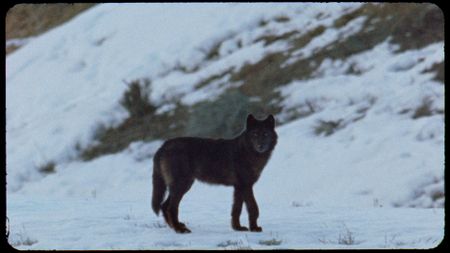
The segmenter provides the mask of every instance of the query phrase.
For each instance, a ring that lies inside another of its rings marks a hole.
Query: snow
[[[262,177],[260,182],[256,186],[255,191],[271,185],[283,185],[283,188],[277,188],[272,190],[270,195],[263,195],[268,202],[276,201],[283,192],[291,192],[296,194],[290,198],[294,201],[300,201],[322,206],[340,206],[345,207],[360,206],[371,207],[376,199],[385,206],[391,206],[409,199],[410,189],[418,186],[417,179],[424,181],[431,176],[437,178],[443,178],[443,143],[436,145],[441,148],[440,152],[434,143],[425,144],[415,141],[414,136],[400,134],[403,129],[407,129],[411,123],[408,119],[396,122],[388,122],[386,117],[379,125],[380,117],[368,118],[354,123],[327,137],[317,138],[312,129],[316,123],[317,117],[311,116],[306,119],[287,124],[279,129],[280,140],[277,149],[268,165],[267,177]],[[369,156],[361,156],[361,154],[372,154]],[[404,176],[407,172],[408,177]]]
[[[431,206],[431,194],[423,198],[421,203],[416,200],[409,189],[414,188],[419,189],[431,178],[442,179],[444,174],[444,124],[443,115],[435,115],[424,118],[412,119],[413,111],[405,114],[401,114],[404,109],[417,108],[427,99],[433,102],[431,107],[443,111],[444,101],[444,91],[442,85],[431,80],[430,76],[420,74],[434,63],[443,60],[443,43],[437,43],[418,50],[393,55],[388,42],[384,42],[376,47],[371,53],[364,53],[350,57],[346,62],[327,60],[321,65],[316,78],[303,81],[296,81],[280,89],[283,98],[284,112],[310,102],[318,111],[307,118],[290,123],[293,132],[281,134],[289,137],[290,146],[284,149],[304,154],[305,160],[287,159],[283,156],[279,157],[275,154],[271,162],[279,166],[305,168],[286,177],[290,178],[303,178],[306,185],[295,185],[295,179],[291,185],[287,183],[284,177],[277,183],[292,186],[292,192],[301,192],[302,188],[315,190],[300,198],[304,201],[323,202],[323,204],[335,205],[360,202],[368,207],[374,198],[391,206],[404,205],[411,201],[410,205]],[[328,138],[317,138],[313,131],[320,120],[335,121],[342,120],[344,127]],[[357,68],[361,62],[363,73],[359,75],[345,75],[345,69],[353,63]],[[331,185],[337,189],[330,193],[326,189]],[[308,168],[314,168],[314,173],[309,172]],[[444,192],[443,184],[439,191]],[[281,113],[280,118],[286,117]],[[300,135],[294,139],[295,134]],[[360,154],[372,154],[368,156]]]
[[[229,71],[236,71],[246,64],[257,62],[268,53],[286,51],[290,45],[280,40],[269,45],[254,41],[264,35],[300,29],[303,34],[323,24],[327,30],[291,58],[312,55],[326,45],[360,30],[366,18],[360,17],[338,29],[331,28],[333,20],[361,5],[352,3],[318,4],[228,4],[101,4],[84,12],[70,21],[29,41],[6,58],[7,215],[10,227],[9,243],[19,249],[229,249],[390,248],[431,248],[439,245],[444,233],[444,115],[440,113],[413,119],[414,109],[429,101],[431,110],[444,111],[444,87],[424,71],[444,59],[443,41],[419,49],[396,53],[396,46],[388,40],[371,49],[341,60],[324,59],[312,79],[295,81],[279,89],[283,111],[275,116],[278,122],[286,122],[293,112],[312,106],[315,113],[277,127],[279,138],[277,147],[254,189],[259,204],[262,233],[234,232],[230,227],[232,188],[196,183],[181,201],[180,217],[194,233],[186,235],[175,234],[150,209],[152,157],[163,141],[135,142],[119,153],[102,156],[88,162],[77,160],[77,146],[89,145],[98,124],[117,125],[129,115],[118,103],[126,87],[123,81],[149,77],[152,81],[150,98],[159,105],[157,113],[168,112],[175,107],[166,98],[175,98],[186,105],[218,97],[226,88],[242,85],[230,82]],[[320,121],[340,121],[342,126],[329,136],[314,133]],[[52,161],[56,164],[55,173],[43,177],[36,169]],[[220,75],[211,85],[195,88],[197,82]],[[219,43],[218,58],[207,59],[208,52]],[[269,22],[272,17],[289,17],[286,23]],[[347,73],[350,66],[358,70],[358,74]],[[240,222],[247,226],[245,209]],[[278,245],[267,245],[272,238]],[[175,70],[180,65],[189,71]],[[269,21],[262,27],[260,21]]]
[[[93,199],[66,199],[60,200],[36,199],[32,200],[26,199],[9,204],[8,208],[16,210],[9,217],[11,224],[10,244],[19,249],[99,250],[198,249],[300,249],[353,248],[361,249],[368,248],[431,248],[439,244],[443,237],[443,209],[380,208],[349,209],[279,206],[262,209],[260,223],[264,231],[260,233],[244,232],[233,232],[230,226],[230,195],[224,200],[213,199],[210,195],[201,197],[202,202],[182,204],[180,215],[193,232],[189,234],[176,234],[164,224],[161,217],[156,217],[150,210],[150,198],[140,202],[132,201],[104,201]],[[264,241],[274,240],[281,241],[279,245],[264,245]],[[199,188],[194,185],[195,191],[187,195],[202,196]],[[347,236],[355,242],[349,245],[344,244]],[[210,220],[204,218],[213,215]],[[30,245],[21,244],[28,241]]]

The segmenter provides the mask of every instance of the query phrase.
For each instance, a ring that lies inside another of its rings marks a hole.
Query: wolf
[[[231,228],[237,231],[244,231],[261,232],[262,228],[257,225],[257,221],[259,214],[259,209],[253,193],[253,186],[258,180],[274,149],[277,142],[277,134],[275,130],[275,120],[272,114],[263,120],[258,120],[251,114],[247,116],[245,129],[237,136],[231,139],[215,139],[191,137],[179,137],[165,141],[155,154],[153,160],[153,176],[152,209],[158,216],[160,209],[166,222],[176,233],[191,233],[190,229],[178,219],[179,205],[183,196],[191,187],[195,179],[211,184],[219,184],[234,187],[233,200],[231,215]],[[249,220],[249,228],[240,225],[240,216],[244,202],[246,206]],[[168,198],[163,202],[167,189],[169,191]]]

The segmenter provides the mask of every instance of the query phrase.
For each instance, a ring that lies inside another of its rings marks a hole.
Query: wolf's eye
[[[253,132],[252,134],[254,137],[258,137],[258,133],[257,132]]]

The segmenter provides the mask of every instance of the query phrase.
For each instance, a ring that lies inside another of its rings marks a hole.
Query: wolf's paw
[[[248,231],[249,229],[247,227],[243,226],[236,226],[238,227],[233,227],[234,230],[239,231]]]
[[[179,223],[178,225],[174,227],[175,232],[178,233],[191,233],[191,230],[188,229],[184,223]]]
[[[262,232],[262,228],[258,226],[254,227],[251,227],[250,230],[252,232]]]
[[[178,233],[191,233],[191,229],[190,231],[187,227],[177,227],[179,228],[175,228],[175,232]]]
[[[179,226],[182,228],[187,228],[185,224],[181,222],[179,222]]]

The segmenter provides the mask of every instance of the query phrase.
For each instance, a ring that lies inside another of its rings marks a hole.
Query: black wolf
[[[178,212],[179,204],[183,196],[191,187],[195,179],[212,184],[220,184],[234,187],[234,200],[231,215],[231,225],[234,230],[241,231],[248,231],[247,227],[241,226],[239,219],[244,201],[245,202],[249,218],[250,231],[261,232],[262,228],[257,225],[257,219],[259,215],[259,209],[253,193],[252,187],[259,177],[269,159],[277,141],[277,135],[274,129],[275,125],[274,117],[270,115],[264,120],[257,120],[251,114],[247,116],[246,128],[242,133],[233,139],[211,139],[205,138],[183,137],[167,140],[158,150],[153,159],[153,186],[152,207],[157,216],[161,209],[166,223],[178,233],[187,233],[191,232],[185,225],[178,220]],[[167,199],[163,202],[164,195],[168,187],[169,193]]]

